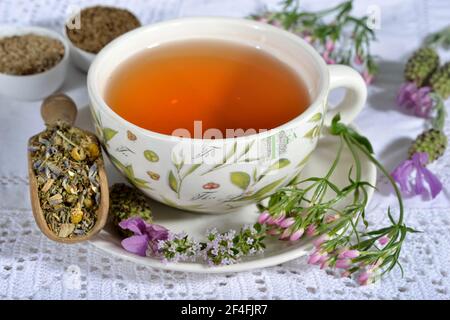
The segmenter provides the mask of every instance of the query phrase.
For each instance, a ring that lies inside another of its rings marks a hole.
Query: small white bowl
[[[81,70],[87,73],[92,62],[95,58],[96,54],[86,51],[74,45],[69,37],[68,37],[66,28],[66,24],[64,24],[63,29],[63,34],[66,39],[70,49],[70,57],[74,65],[80,69]]]
[[[58,40],[63,44],[65,52],[62,60],[50,69],[44,72],[30,75],[12,75],[0,73],[0,94],[21,100],[39,100],[44,98],[51,94],[60,88],[66,76],[69,62],[69,47],[67,41],[59,34],[51,30],[39,27],[29,26],[2,26],[0,29],[0,38],[17,35],[34,34],[50,37]]]

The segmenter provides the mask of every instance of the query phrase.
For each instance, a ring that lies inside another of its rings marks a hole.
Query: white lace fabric
[[[88,244],[64,245],[53,242],[44,237],[35,225],[30,208],[27,177],[26,144],[29,137],[43,129],[39,113],[40,102],[18,102],[0,95],[0,299],[450,299],[450,151],[446,152],[430,169],[438,174],[444,185],[444,191],[433,201],[423,201],[419,198],[409,199],[405,202],[406,223],[423,232],[408,237],[400,259],[404,269],[404,277],[397,268],[378,283],[364,287],[358,286],[354,280],[340,277],[338,271],[324,271],[306,264],[306,259],[302,258],[274,267],[233,274],[211,275],[164,271],[138,265],[105,253]],[[450,19],[450,11],[446,0],[418,1],[386,1],[377,1],[381,15],[381,29],[377,31],[378,39],[373,48],[379,59],[380,71],[375,83],[371,86],[367,106],[355,122],[372,141],[379,159],[390,169],[404,159],[410,142],[425,128],[425,122],[401,111],[395,105],[395,94],[402,81],[403,62],[419,44],[425,35],[446,25]],[[202,15],[245,16],[267,4],[272,8],[276,6],[277,0],[218,0],[86,1],[59,1],[53,0],[31,1],[1,0],[0,5],[0,24],[25,24],[38,25],[60,30],[69,5],[87,6],[96,3],[104,3],[127,7],[138,15],[144,24],[181,16]],[[74,99],[80,107],[77,123],[81,128],[93,129],[86,105],[88,101],[84,75],[72,67],[62,89]],[[376,227],[386,222],[386,210],[389,205],[395,210],[397,205],[385,179],[379,179],[377,191],[368,209],[369,220]],[[302,1],[305,8],[312,10],[332,5],[339,1]],[[373,1],[355,1],[355,13],[364,14]],[[446,122],[445,132],[448,137],[450,132],[450,121]],[[108,165],[114,180],[118,179],[117,173]]]

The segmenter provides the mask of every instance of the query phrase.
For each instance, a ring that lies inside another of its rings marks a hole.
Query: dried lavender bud
[[[95,6],[83,9],[80,13],[81,26],[79,29],[66,27],[67,34],[72,43],[77,47],[92,53],[97,53],[110,42],[119,36],[141,25],[138,19],[130,12],[128,10],[104,6]]]
[[[61,61],[65,53],[64,45],[58,40],[53,38],[34,34],[25,34],[25,35],[5,37],[0,38],[0,73],[15,75],[28,75],[40,73],[49,70]]]

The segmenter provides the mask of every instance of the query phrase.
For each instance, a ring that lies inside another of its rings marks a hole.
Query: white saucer
[[[293,243],[278,240],[273,237],[268,237],[265,242],[267,246],[264,254],[249,257],[239,263],[233,265],[210,267],[201,263],[162,263],[159,259],[148,257],[141,257],[128,252],[122,248],[120,243],[121,239],[112,227],[106,227],[98,236],[91,240],[92,244],[100,249],[118,257],[151,267],[184,272],[215,273],[236,272],[272,266],[300,257],[308,253],[311,247],[309,239]],[[245,224],[252,224],[257,220],[258,212],[255,204],[242,208],[238,211],[221,215],[212,215],[186,212],[155,202],[152,207],[155,223],[160,224],[175,232],[184,231],[195,238],[200,239],[204,238],[205,231],[209,228],[216,227],[220,231],[226,231],[230,229],[238,230]],[[320,140],[316,149],[302,172],[302,177],[323,176],[330,166],[336,155],[339,144],[339,138],[325,134]],[[353,159],[348,149],[344,148],[340,161],[331,179],[337,186],[344,186],[347,182],[349,169],[354,165]],[[376,167],[361,154],[362,179],[374,185],[376,184]],[[369,189],[369,201],[373,194],[373,189]]]

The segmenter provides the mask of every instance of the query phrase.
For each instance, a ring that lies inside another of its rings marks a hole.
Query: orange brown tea
[[[169,43],[150,48],[136,54],[122,63],[112,75],[106,87],[105,100],[110,107],[123,118],[138,126],[155,132],[170,135],[178,128],[188,129],[194,137],[194,121],[202,121],[202,131],[212,128],[220,129],[225,137],[226,129],[254,129],[258,131],[262,129],[272,129],[285,123],[301,114],[310,104],[309,94],[302,80],[288,65],[262,50],[249,46],[233,42],[216,40],[189,40]]]

